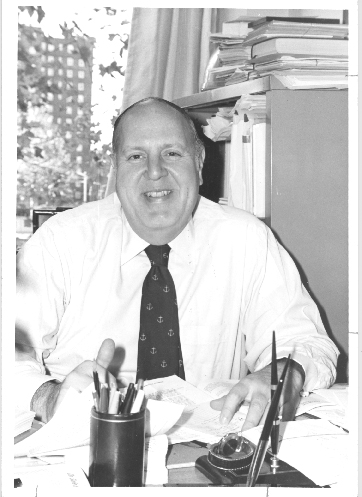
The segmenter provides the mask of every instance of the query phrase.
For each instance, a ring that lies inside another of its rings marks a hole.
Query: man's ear
[[[202,171],[204,163],[205,157],[205,149],[203,149],[201,155],[199,155],[197,160],[198,162],[198,168],[199,182],[199,186],[201,186],[203,184]]]

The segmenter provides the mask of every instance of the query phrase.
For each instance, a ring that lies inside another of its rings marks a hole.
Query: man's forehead
[[[189,127],[189,124],[184,116],[174,108],[162,102],[154,101],[149,102],[141,102],[128,111],[126,113],[120,124],[121,127],[127,125],[134,124],[135,121],[142,122],[155,119],[160,120],[172,121],[176,124],[179,124],[183,127]]]

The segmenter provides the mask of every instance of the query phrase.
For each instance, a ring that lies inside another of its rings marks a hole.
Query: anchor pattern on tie
[[[176,374],[185,379],[180,340],[177,301],[175,286],[171,274],[168,269],[169,253],[171,249],[167,244],[163,246],[150,246],[144,249],[150,261],[151,267],[145,279],[142,290],[139,343],[138,348],[137,378],[150,379]]]

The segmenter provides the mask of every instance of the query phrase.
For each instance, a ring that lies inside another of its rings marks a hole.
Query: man
[[[227,424],[242,402],[251,403],[244,429],[257,425],[261,420],[270,396],[271,331],[276,330],[279,373],[288,354],[292,354],[293,361],[285,395],[284,417],[293,417],[301,389],[327,388],[334,382],[338,351],[325,332],[316,306],[302,285],[294,263],[263,223],[244,211],[220,206],[199,196],[198,189],[201,184],[204,149],[187,114],[177,107],[163,100],[150,98],[134,104],[119,117],[115,125],[113,142],[117,175],[116,193],[102,200],[57,215],[45,223],[27,243],[18,258],[18,309],[17,334],[18,352],[17,377],[24,401],[45,421],[50,420],[70,385],[81,391],[92,382],[93,360],[96,356],[101,378],[105,382],[106,369],[110,369],[119,380],[135,381],[139,336],[141,291],[150,263],[144,251],[147,246],[170,244],[169,269],[176,287],[181,344],[186,380],[195,384],[207,377],[241,379],[227,396],[212,402],[212,406],[220,411],[220,423]]]

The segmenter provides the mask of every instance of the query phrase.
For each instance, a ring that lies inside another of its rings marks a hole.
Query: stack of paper
[[[314,88],[347,88],[348,60],[348,26],[332,24],[328,25],[324,24],[292,23],[277,21],[272,21],[251,32],[244,43],[252,45],[252,56],[251,61],[254,65],[254,69],[249,73],[249,80],[264,76],[273,75],[279,79],[285,87],[293,89]],[[315,37],[310,37],[310,33],[316,33]]]
[[[210,41],[218,45],[217,62],[214,67],[209,69],[206,83],[203,87],[203,90],[213,89],[218,87],[225,86],[226,82],[232,77],[236,70],[243,73],[246,79],[248,73],[253,67],[250,61],[251,53],[251,48],[243,44],[243,37],[235,36],[225,36],[221,34],[215,34],[210,36]]]

